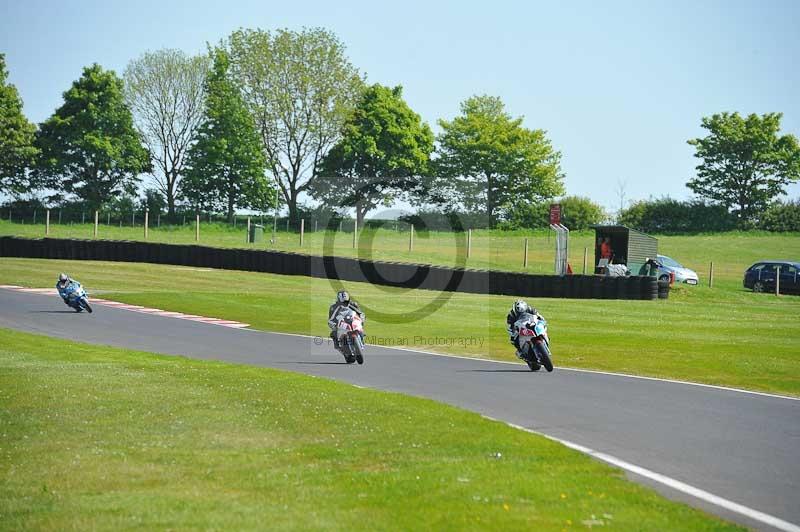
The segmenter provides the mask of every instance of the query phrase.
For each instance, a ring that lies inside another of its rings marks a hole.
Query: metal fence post
[[[93,237],[97,239],[98,233],[98,218],[99,214],[97,210],[95,210],[94,222],[94,226]]]
[[[775,291],[775,295],[778,296],[780,295],[780,279],[781,267],[779,264],[776,269],[776,278]]]
[[[414,226],[412,223],[410,226],[409,247],[409,252],[413,252],[414,234]]]
[[[588,254],[588,247],[584,247],[583,262],[583,275],[586,275],[587,270]]]
[[[358,222],[356,217],[354,220],[353,245],[354,250],[357,246],[358,223]]]
[[[50,209],[47,209],[46,214],[46,220],[45,235],[49,237],[50,231]]]
[[[147,240],[148,238],[148,232],[149,226],[148,228],[149,222],[149,209],[145,209],[144,222],[144,239]]]
[[[251,222],[251,218],[249,215],[247,218],[246,241],[246,243],[250,243],[250,232]]]
[[[195,238],[195,242],[199,241],[200,235],[200,215],[196,213],[196,217]]]
[[[472,235],[472,228],[468,229],[467,240],[467,255],[466,253],[467,258],[471,258]]]
[[[713,288],[714,265],[713,261],[712,260],[710,263],[709,272],[709,277],[708,284],[709,288]]]
[[[525,237],[524,242],[524,252],[523,267],[526,268],[528,267],[528,259],[529,239]]]
[[[305,220],[301,218],[300,231],[300,247],[303,247],[304,243],[304,232]]]

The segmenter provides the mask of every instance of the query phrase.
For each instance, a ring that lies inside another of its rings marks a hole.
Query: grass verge
[[[800,396],[800,297],[779,297],[742,291],[721,291],[699,287],[674,290],[667,302],[545,299],[532,301],[549,320],[555,365],[664,377]],[[66,271],[81,281],[91,293],[128,303],[246,322],[258,329],[314,335],[327,335],[327,309],[334,296],[334,287],[326,280],[255,273],[144,264],[0,258],[0,284],[15,284],[34,287],[53,286],[58,271]],[[510,360],[515,357],[505,334],[505,315],[514,298],[455,293],[439,310],[429,315],[420,310],[440,294],[422,290],[411,291],[347,282],[346,286],[367,311],[366,329],[371,343],[423,349],[452,354]],[[383,318],[380,314],[407,314],[407,319]]]
[[[543,438],[524,433],[465,411],[426,400],[370,390],[286,372],[86,345],[0,329],[0,529],[260,529],[514,529],[561,530],[603,525],[623,530],[725,530],[735,528],[625,480],[621,472]]]

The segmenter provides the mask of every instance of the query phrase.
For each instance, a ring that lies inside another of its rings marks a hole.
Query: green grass
[[[674,290],[667,301],[640,301],[542,299],[532,301],[548,319],[556,365],[671,378],[800,396],[800,298],[791,296],[778,297],[745,291],[687,287]],[[145,264],[0,258],[0,283],[37,287],[53,286],[58,271],[66,271],[84,283],[90,293],[129,303],[247,322],[257,329],[327,336],[327,309],[336,291],[328,280],[243,272]],[[455,293],[440,309],[428,316],[419,310],[440,294],[422,290],[411,291],[346,282],[347,287],[367,311],[366,329],[371,343],[416,347],[445,353],[508,360],[515,359],[505,333],[505,315],[514,298]],[[408,322],[385,317],[381,313],[409,313]],[[452,344],[436,343],[442,337]]]
[[[775,234],[758,232],[731,233],[689,236],[659,236],[659,250],[698,272],[703,283],[707,282],[709,264],[714,262],[716,284],[718,288],[733,290],[740,287],[744,270],[757,260],[775,258],[800,259],[800,234]],[[337,237],[329,239],[332,252],[339,256],[359,256],[372,259],[445,265],[462,265],[457,258],[459,247],[455,234],[440,232],[420,233],[416,235],[413,253],[408,250],[409,233],[393,231],[393,226],[377,230],[361,231],[358,243],[360,248],[353,249],[352,233],[339,233]],[[553,273],[554,242],[549,231],[498,231],[474,230],[471,256],[462,263],[468,267],[544,273]],[[246,244],[244,224],[234,227],[224,224],[201,224],[201,244],[220,247],[269,248],[313,254],[323,254],[326,234],[321,231],[306,233],[304,247],[299,247],[299,234],[279,232],[274,247],[268,241],[257,246]],[[190,244],[195,242],[194,225],[150,228],[148,240],[156,242]],[[594,232],[572,232],[570,239],[570,261],[576,274],[582,271],[584,248],[588,248],[590,267],[593,260]],[[0,220],[0,235],[14,235],[40,238],[45,234],[44,224],[19,224]],[[67,225],[51,224],[51,238],[92,238],[93,226],[89,224]],[[100,225],[99,238],[137,240],[144,240],[143,228],[108,226]],[[529,238],[529,267],[523,268],[524,238]]]
[[[365,389],[286,372],[86,345],[0,329],[0,530],[234,529],[319,529],[400,530],[419,529],[568,530],[600,525],[620,530],[727,530],[736,528],[679,503],[669,502],[648,489],[627,481],[619,471],[548,440],[433,401]]]

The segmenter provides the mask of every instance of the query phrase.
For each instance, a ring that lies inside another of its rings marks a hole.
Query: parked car
[[[774,292],[775,288],[778,266],[780,266],[780,293],[789,293],[800,294],[800,262],[780,260],[766,260],[755,263],[745,272],[743,280],[743,286],[757,292]]]
[[[673,273],[675,283],[684,283],[697,286],[699,278],[695,271],[685,267],[670,257],[662,255],[657,255],[658,271],[659,280],[670,280],[670,273]]]

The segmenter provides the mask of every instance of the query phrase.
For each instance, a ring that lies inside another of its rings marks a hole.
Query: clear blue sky
[[[80,74],[82,67],[95,62],[121,73],[129,60],[148,50],[170,47],[198,53],[239,27],[265,28],[323,26],[335,32],[347,45],[350,59],[373,82],[403,85],[407,102],[436,129],[436,119],[454,117],[462,100],[478,92],[501,96],[512,115],[523,115],[527,127],[544,129],[562,155],[568,193],[589,196],[610,208],[617,207],[616,182],[626,180],[628,199],[667,195],[679,198],[690,197],[684,183],[692,177],[696,163],[686,139],[701,135],[700,117],[722,111],[784,113],[783,131],[800,137],[800,1],[661,1],[544,3],[491,1],[470,6],[465,2],[337,2],[310,0],[305,2],[227,1],[33,1],[0,0],[0,51],[6,53],[11,82],[20,90],[29,119],[40,123],[61,103],[61,95]],[[790,197],[800,197],[800,184],[789,188]]]

